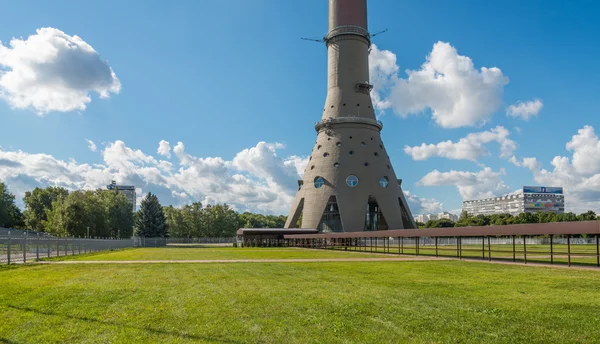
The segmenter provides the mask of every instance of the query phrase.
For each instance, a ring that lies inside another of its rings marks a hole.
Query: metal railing
[[[24,263],[31,262],[45,258],[57,257],[81,254],[100,251],[135,247],[135,240],[129,239],[91,238],[63,237],[58,237],[35,235],[37,236],[24,235],[20,233],[13,235],[11,231],[5,235],[0,235],[0,264]]]

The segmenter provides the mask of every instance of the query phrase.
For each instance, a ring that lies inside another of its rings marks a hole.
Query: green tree
[[[595,212],[590,210],[577,216],[577,219],[580,221],[587,221],[596,220],[597,218],[597,216]]]
[[[49,210],[51,210],[53,202],[61,198],[66,198],[69,193],[66,189],[59,187],[36,188],[34,190],[26,192],[23,199],[25,206],[24,216],[26,225],[30,229],[43,232],[47,231],[43,224],[47,221],[47,214]]]
[[[15,203],[15,197],[8,189],[4,183],[0,183],[0,227],[11,228],[15,228],[24,229],[24,222],[22,214],[20,210]]]
[[[182,238],[189,238],[193,237],[191,228],[185,218],[183,213],[183,209],[174,207],[171,205],[163,208],[167,224],[169,237]]]
[[[110,237],[110,230],[108,224],[108,220],[107,209],[99,196],[97,192],[79,190],[70,193],[65,199],[61,197],[52,202],[51,208],[47,209],[46,220],[43,224],[47,232],[51,233],[58,236],[74,236],[85,237],[88,233],[88,226],[90,237]]]
[[[238,214],[226,204],[220,205],[219,204],[212,206],[208,205],[205,209],[205,222],[209,237],[227,237],[234,236],[238,228]]]
[[[146,197],[142,200],[140,209],[137,216],[135,226],[135,235],[141,237],[166,237],[168,234],[168,227],[162,207],[156,195],[149,192]]]
[[[517,224],[537,223],[538,221],[538,217],[534,214],[526,212],[525,212],[518,214],[514,219],[514,223]]]
[[[104,190],[98,189],[96,193],[105,208],[105,213],[108,230],[111,237],[129,238],[133,235],[134,215],[130,204],[125,195],[115,190]]]

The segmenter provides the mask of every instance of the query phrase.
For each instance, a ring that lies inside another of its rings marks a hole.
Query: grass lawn
[[[171,343],[204,342],[227,343],[267,342],[278,343],[429,343],[433,342],[492,343],[522,342],[533,343],[598,342],[600,335],[600,272],[579,270],[540,268],[455,261],[429,261],[425,262],[389,262],[210,264],[68,265],[31,265],[0,268],[0,343],[63,343],[152,342]]]
[[[221,260],[225,259],[229,260],[238,259],[291,259],[314,258],[389,258],[394,256],[386,255],[377,255],[363,254],[347,251],[335,251],[289,248],[235,248],[231,247],[223,248],[206,247],[200,248],[165,247],[161,248],[142,248],[97,252],[89,254],[51,258],[46,260],[85,260],[89,261],[118,260]]]

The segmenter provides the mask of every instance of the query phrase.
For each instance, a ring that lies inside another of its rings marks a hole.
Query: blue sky
[[[327,32],[327,2],[323,0],[291,1],[235,1],[120,2],[76,2],[2,1],[0,36],[5,54],[0,49],[0,80],[22,67],[22,54],[9,46],[12,39],[26,40],[40,28],[54,28],[70,38],[77,35],[98,53],[77,65],[98,72],[72,75],[65,90],[51,86],[65,69],[53,68],[51,57],[33,71],[53,76],[42,85],[61,94],[63,106],[73,91],[91,94],[83,109],[60,110],[51,95],[44,111],[29,98],[43,78],[37,77],[30,82],[0,81],[0,176],[18,196],[31,187],[54,184],[72,188],[95,188],[109,183],[111,178],[137,185],[142,193],[156,191],[164,203],[181,204],[194,200],[233,203],[239,210],[285,213],[294,192],[295,171],[302,170],[316,136],[313,123],[319,120],[326,93],[326,48],[321,44],[303,41],[299,37],[321,37]],[[600,210],[600,147],[596,134],[600,101],[596,79],[600,79],[600,45],[595,42],[600,35],[600,5],[593,1],[564,2],[560,1],[369,1],[369,23],[372,33],[388,27],[389,31],[373,39],[377,51],[393,53],[399,71],[386,76],[400,80],[377,90],[394,105],[380,108],[380,119],[385,123],[382,136],[403,188],[411,193],[415,212],[459,209],[465,196],[480,197],[514,191],[524,185],[565,185],[567,208],[575,211]],[[477,80],[454,80],[458,85],[432,90],[433,84],[408,81],[406,70],[419,71],[438,41],[445,57],[456,55],[471,58],[474,73],[496,66],[507,83],[487,92],[483,100],[465,104],[478,119],[453,127],[438,123],[432,115],[446,91],[461,99],[472,99],[478,91]],[[445,149],[434,148],[425,160],[415,160],[404,148],[460,140],[470,134],[489,132],[500,125],[507,131],[502,140],[510,139],[516,146],[502,158],[498,142],[474,139],[487,153],[465,161],[464,146],[453,147],[455,153],[439,153]],[[398,90],[420,90],[426,100],[418,111],[408,111],[406,95],[388,96],[389,88]],[[93,87],[106,70],[109,65],[121,85],[102,83],[111,97],[101,99]],[[529,119],[507,116],[507,107],[537,100],[544,106],[527,112]],[[160,140],[169,141],[169,156],[157,154]],[[97,151],[91,151],[86,140],[94,141]],[[31,49],[47,49],[38,44]],[[53,31],[46,38],[60,35]]]

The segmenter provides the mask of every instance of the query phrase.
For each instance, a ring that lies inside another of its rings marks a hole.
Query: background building
[[[115,181],[112,181],[112,183],[108,185],[107,184],[107,189],[112,190],[116,190],[121,193],[124,194],[132,206],[132,211],[136,212],[136,193],[135,186],[117,185]]]
[[[498,197],[478,200],[472,200],[464,201],[462,210],[474,216],[482,214],[487,215],[507,213],[514,216],[524,212],[534,213],[541,212],[549,212],[561,214],[564,213],[564,202],[563,187],[524,186],[522,190],[514,193]]]
[[[442,213],[434,214],[422,214],[415,217],[414,220],[417,222],[425,223],[428,221],[433,220],[448,219],[454,222],[458,221],[459,217],[460,216],[447,212],[440,212]]]

